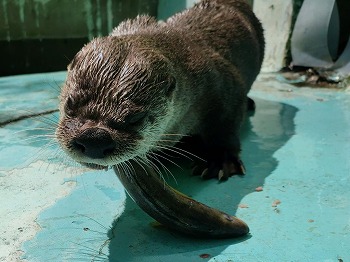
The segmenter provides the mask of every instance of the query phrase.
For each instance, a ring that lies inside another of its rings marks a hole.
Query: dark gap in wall
[[[337,0],[338,10],[339,10],[340,34],[339,44],[338,51],[338,55],[340,55],[344,50],[349,40],[350,32],[350,15],[349,17],[350,11],[350,1],[348,0]]]
[[[24,74],[40,72],[48,72],[66,70],[67,66],[78,51],[82,48],[84,44],[88,42],[88,38],[78,38],[74,39],[34,39],[30,40],[30,39],[10,41],[0,41],[1,58],[0,61],[0,76],[19,74]]]

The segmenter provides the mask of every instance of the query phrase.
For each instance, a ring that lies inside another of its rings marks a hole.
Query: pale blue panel
[[[190,170],[185,166],[183,171],[172,166],[177,183],[168,178],[179,190],[206,204],[236,215],[248,223],[252,232],[249,236],[239,239],[217,240],[198,239],[180,235],[156,225],[153,220],[128,199],[113,172],[89,172],[75,178],[76,188],[67,196],[40,214],[36,222],[42,227],[33,239],[23,243],[24,257],[31,261],[210,261],[335,261],[350,261],[350,192],[348,188],[350,181],[350,94],[346,91],[299,88],[277,82],[271,77],[261,78],[251,95],[256,101],[257,107],[255,114],[247,119],[242,131],[242,157],[248,172],[244,177],[233,176],[227,182],[219,183],[215,180],[203,181],[199,178],[190,176]],[[25,139],[48,131],[30,129],[46,126],[35,118],[0,127],[0,176],[3,180],[11,170],[23,166],[24,155],[33,154],[34,150],[44,146],[47,140],[36,139],[34,143],[27,143]],[[61,162],[65,165],[70,165],[58,151],[57,145],[48,148],[46,154],[37,158],[47,162]],[[31,103],[39,108],[42,93],[37,91],[38,98],[33,94]],[[277,207],[271,207],[275,199],[281,202]],[[257,186],[263,186],[263,192],[254,191]],[[246,204],[249,208],[238,208],[239,204]],[[16,196],[10,197],[0,201],[11,201]],[[72,174],[66,173],[67,180],[72,179]],[[15,76],[13,87],[19,83]],[[67,172],[65,167],[56,172]],[[21,85],[30,83],[22,79]],[[18,96],[18,89],[12,96]],[[6,97],[13,98],[8,92]],[[269,89],[263,86],[274,87]],[[21,130],[26,132],[15,133]]]

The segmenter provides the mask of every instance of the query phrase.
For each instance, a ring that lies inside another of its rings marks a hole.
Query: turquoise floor
[[[206,204],[236,215],[249,224],[251,235],[241,239],[209,240],[186,237],[160,227],[128,198],[113,171],[90,171],[69,161],[59,149],[52,137],[58,113],[49,113],[57,107],[58,88],[65,76],[64,72],[0,78],[0,261],[112,261],[209,261],[213,262],[288,261],[350,261],[350,90],[299,88],[277,81],[274,74],[260,75],[250,95],[256,101],[257,107],[255,114],[247,119],[242,131],[243,159],[248,173],[243,177],[236,176],[221,184],[214,180],[206,181],[190,176],[190,170],[171,167],[178,183],[169,177],[170,182],[181,191]],[[262,187],[264,191],[256,191],[256,187]],[[34,116],[45,111],[44,116]]]

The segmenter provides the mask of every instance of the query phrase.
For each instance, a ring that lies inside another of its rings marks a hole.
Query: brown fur
[[[192,8],[170,18],[165,22],[157,23],[155,19],[147,16],[139,16],[133,20],[127,20],[114,29],[110,36],[95,39],[81,49],[68,67],[68,76],[60,97],[60,122],[56,134],[63,149],[77,161],[97,167],[114,165],[137,156],[143,156],[161,146],[173,145],[180,137],[173,143],[168,142],[170,134],[199,135],[203,143],[204,156],[209,162],[208,166],[211,174],[223,169],[226,176],[237,170],[237,164],[240,147],[238,133],[246,108],[247,94],[260,69],[263,58],[264,44],[262,28],[248,4],[240,0],[203,0]],[[109,149],[99,147],[99,133],[103,134],[103,144],[114,143]],[[84,147],[89,147],[92,140],[93,150],[104,151],[86,154]]]

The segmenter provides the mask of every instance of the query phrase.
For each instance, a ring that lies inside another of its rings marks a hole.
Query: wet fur
[[[158,23],[155,19],[148,16],[139,16],[133,20],[128,20],[122,23],[108,36],[95,39],[81,49],[68,67],[68,76],[60,97],[60,122],[56,132],[57,137],[63,149],[72,157],[82,163],[91,163],[102,166],[114,165],[138,156],[145,157],[148,152],[173,145],[184,135],[198,135],[201,140],[202,157],[208,160],[209,171],[214,174],[223,169],[226,175],[236,171],[240,153],[239,131],[247,106],[247,94],[260,69],[263,58],[264,44],[262,28],[248,4],[239,0],[204,0],[189,9],[170,18],[165,22]],[[87,129],[92,127],[100,128],[109,133],[117,145],[113,153],[102,159],[90,159],[73,147],[71,141]],[[140,126],[131,126],[127,120],[138,112],[148,113]]]

